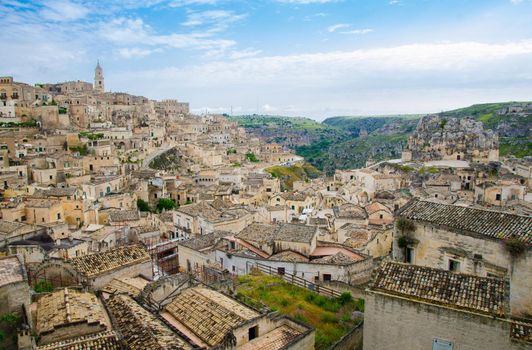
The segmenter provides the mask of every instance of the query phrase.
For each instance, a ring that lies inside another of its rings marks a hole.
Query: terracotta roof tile
[[[426,267],[392,262],[385,262],[376,270],[370,289],[407,297],[413,298],[430,303],[438,304],[483,313],[504,316],[506,312],[508,282],[503,279],[477,276],[455,273],[448,271]]]
[[[88,277],[96,276],[108,271],[118,268],[151,260],[150,257],[145,248],[139,245],[129,245],[120,247],[103,252],[72,258],[69,261],[76,270]]]
[[[504,239],[515,235],[519,240],[532,245],[532,217],[518,215],[502,212],[452,205],[423,201],[414,201],[401,210],[400,216],[416,221],[422,221],[440,225],[446,226],[452,229],[469,232],[490,238],[499,239]]]
[[[119,294],[111,297],[107,302],[107,306],[115,321],[115,325],[123,336],[129,350],[143,350],[147,349],[154,350],[183,350],[192,348],[187,342],[169,328],[160,320],[151,313],[145,309],[129,296],[123,294]]]

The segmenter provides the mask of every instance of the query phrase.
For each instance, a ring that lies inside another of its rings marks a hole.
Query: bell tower
[[[100,65],[98,60],[95,70],[94,80],[94,84],[93,89],[98,92],[104,92],[104,81],[103,70]]]

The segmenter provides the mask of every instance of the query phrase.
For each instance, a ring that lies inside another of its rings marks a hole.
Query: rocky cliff
[[[405,151],[410,153],[412,160],[458,160],[481,161],[491,161],[498,160],[498,148],[499,146],[497,133],[492,130],[485,130],[482,123],[469,118],[447,118],[436,115],[429,115],[420,119],[416,129],[409,139],[408,145]]]

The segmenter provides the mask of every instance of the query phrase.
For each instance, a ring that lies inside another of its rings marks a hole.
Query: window
[[[232,272],[236,272],[236,268],[233,264],[232,267]]]
[[[277,273],[280,275],[284,275],[285,273],[285,268],[283,267],[278,267],[277,269]]]
[[[331,280],[331,274],[323,274],[323,281],[326,282],[330,282]]]
[[[452,342],[445,340],[439,339],[435,338],[437,339],[433,339],[432,350],[453,350],[453,342]]]
[[[449,258],[449,262],[448,267],[449,271],[454,272],[460,272],[460,262],[456,260],[450,259]]]
[[[407,247],[406,252],[406,262],[408,263],[412,263],[413,265],[415,257],[415,253],[414,249],[415,248]]]
[[[380,214],[379,217],[381,219],[383,219],[383,214]]]
[[[61,218],[61,214],[59,213],[57,213],[57,219],[60,220]]]
[[[496,194],[496,201],[500,201],[501,199],[501,194]]]
[[[248,340],[250,341],[258,337],[258,326],[254,326],[248,329]]]

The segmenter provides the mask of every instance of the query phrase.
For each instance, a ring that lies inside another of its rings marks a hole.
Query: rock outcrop
[[[485,130],[482,123],[469,118],[458,119],[456,118],[444,118],[437,115],[429,115],[420,119],[416,129],[413,134],[409,137],[408,145],[403,153],[403,160],[418,160],[422,161],[435,160],[464,160],[478,162],[498,161],[498,150],[499,146],[497,133],[491,130]]]

